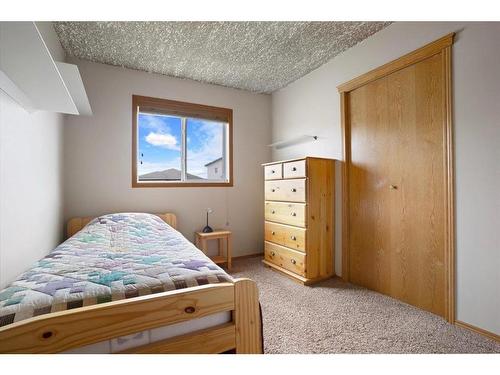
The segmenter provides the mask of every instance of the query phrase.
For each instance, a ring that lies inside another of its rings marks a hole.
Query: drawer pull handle
[[[271,214],[275,214],[275,210],[273,210],[272,209]]]
[[[298,168],[294,167],[293,166],[292,171],[296,171],[297,169]]]
[[[275,235],[275,231],[272,231],[271,234],[274,235]]]
[[[271,256],[275,256],[275,252],[273,251],[269,254],[271,254]]]
[[[297,215],[294,211],[293,213],[292,211],[291,216],[295,216],[294,217]]]
[[[296,188],[292,188],[291,190],[292,192],[296,192],[297,191]]]
[[[275,192],[275,189],[271,189],[272,192]]]
[[[296,264],[296,260],[295,259],[291,259],[291,263],[295,265]]]
[[[275,170],[271,170],[271,173],[274,174],[275,172]]]
[[[44,339],[48,339],[53,336],[53,332],[51,331],[46,331],[42,333],[42,338]]]
[[[189,306],[185,308],[185,312],[189,314],[191,314],[195,312],[195,307],[191,306]]]
[[[291,240],[296,241],[297,237],[296,239],[296,236],[291,236],[291,238],[290,236]]]

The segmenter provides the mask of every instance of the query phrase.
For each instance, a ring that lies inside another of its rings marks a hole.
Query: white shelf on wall
[[[28,111],[41,110],[69,114],[91,113],[86,93],[77,67],[55,61],[35,22],[0,22],[0,88],[10,96]],[[53,38],[57,38],[53,29],[48,29],[54,33]]]
[[[55,62],[58,68],[61,75],[65,82],[71,96],[78,110],[78,114],[88,116],[92,115],[92,111],[90,105],[80,73],[77,65],[60,62]]]
[[[270,144],[267,146],[274,148],[279,149],[291,146],[298,144],[314,141],[318,139],[318,136],[308,135],[302,135],[293,138],[281,141],[278,141]]]
[[[29,97],[22,91],[19,88],[4,72],[0,70],[0,89],[2,90],[27,111],[31,113],[34,111],[34,106]]]

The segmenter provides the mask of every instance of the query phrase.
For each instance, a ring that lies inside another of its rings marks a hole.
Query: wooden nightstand
[[[218,255],[214,256],[210,256],[210,258],[214,263],[218,264],[227,263],[227,269],[231,271],[232,251],[232,235],[231,231],[225,230],[214,230],[213,232],[207,233],[199,232],[195,232],[195,245],[207,255],[207,240],[218,240]],[[224,242],[226,242],[226,251],[224,256]]]

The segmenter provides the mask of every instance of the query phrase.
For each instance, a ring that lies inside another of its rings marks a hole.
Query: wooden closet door
[[[349,115],[351,138],[351,162],[349,166],[350,242],[350,281],[394,297],[441,316],[445,316],[445,271],[444,267],[445,247],[445,126],[443,106],[444,96],[444,70],[440,53],[351,91],[348,96]]]
[[[388,253],[390,246],[390,208],[389,204],[390,194],[388,189],[390,160],[387,155],[391,147],[389,133],[388,80],[383,78],[363,86],[349,94],[350,104],[351,139],[350,190],[350,224],[351,228],[350,257],[350,281],[357,284],[379,291],[385,292],[389,290],[387,271],[390,267]]]

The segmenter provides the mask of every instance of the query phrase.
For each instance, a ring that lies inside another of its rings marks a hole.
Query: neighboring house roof
[[[175,168],[171,168],[166,170],[147,173],[139,176],[139,180],[180,180],[181,176],[181,171]],[[188,173],[187,176],[188,179],[202,179],[201,177]]]
[[[223,159],[222,158],[222,157],[219,158],[214,160],[206,164],[205,163],[205,167],[209,167],[208,166],[217,162]]]

